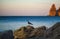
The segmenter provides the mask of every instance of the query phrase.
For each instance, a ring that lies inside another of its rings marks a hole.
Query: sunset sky
[[[52,4],[56,4],[56,6],[57,10],[60,6],[60,0],[0,0],[0,16],[47,16],[49,14],[49,10]]]

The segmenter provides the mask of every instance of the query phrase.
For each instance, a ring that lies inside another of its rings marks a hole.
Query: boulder
[[[43,36],[44,38],[44,33],[46,29],[46,27],[44,26],[37,28],[35,28],[31,26],[26,26],[28,27],[22,27],[14,32],[15,39],[18,39],[16,38],[21,39],[29,39],[33,37],[33,38],[37,37],[36,38],[40,36]]]
[[[4,31],[0,33],[0,39],[14,39],[14,38],[12,30],[6,30],[8,31]]]
[[[47,30],[47,37],[51,39],[60,39],[60,22],[57,23],[52,26],[52,27]]]

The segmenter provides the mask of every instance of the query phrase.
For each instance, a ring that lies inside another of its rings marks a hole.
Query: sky
[[[57,9],[60,7],[60,0],[0,0],[0,16],[47,16],[49,13],[50,8],[52,4],[55,4]]]

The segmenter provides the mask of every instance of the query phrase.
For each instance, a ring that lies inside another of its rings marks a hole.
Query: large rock
[[[56,9],[56,16],[60,16],[60,7],[57,11]]]
[[[18,39],[16,38],[23,39],[27,39],[31,33],[32,30],[33,32],[34,27],[30,26],[26,26],[28,27],[22,27],[14,32],[14,34],[15,38],[13,39]]]
[[[10,30],[6,31],[0,32],[0,39],[14,39],[12,30]]]
[[[34,37],[38,36],[39,37],[44,36],[44,31],[45,33],[46,27],[44,26],[36,28],[31,32],[30,37],[36,36]]]
[[[56,11],[56,7],[55,4],[53,4],[50,9],[49,14],[49,16],[60,16],[60,6]]]
[[[47,38],[54,39],[60,39],[60,22],[57,23],[47,30]]]
[[[55,4],[53,4],[50,9],[49,14],[49,16],[55,16],[56,14],[56,8]]]
[[[38,38],[43,36],[44,38],[44,33],[46,29],[46,27],[45,26],[37,28],[35,28],[31,26],[26,26],[28,27],[22,27],[16,31],[14,33],[15,39],[18,39],[16,38],[21,39],[33,39]]]

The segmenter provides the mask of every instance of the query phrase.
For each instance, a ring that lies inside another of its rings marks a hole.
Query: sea
[[[52,27],[55,23],[60,22],[60,17],[58,16],[0,16],[0,31],[7,30],[15,30],[20,28],[24,26],[28,26],[28,24],[29,26],[28,21],[34,25],[30,25],[36,28],[37,27],[45,26],[49,28],[50,27]]]

